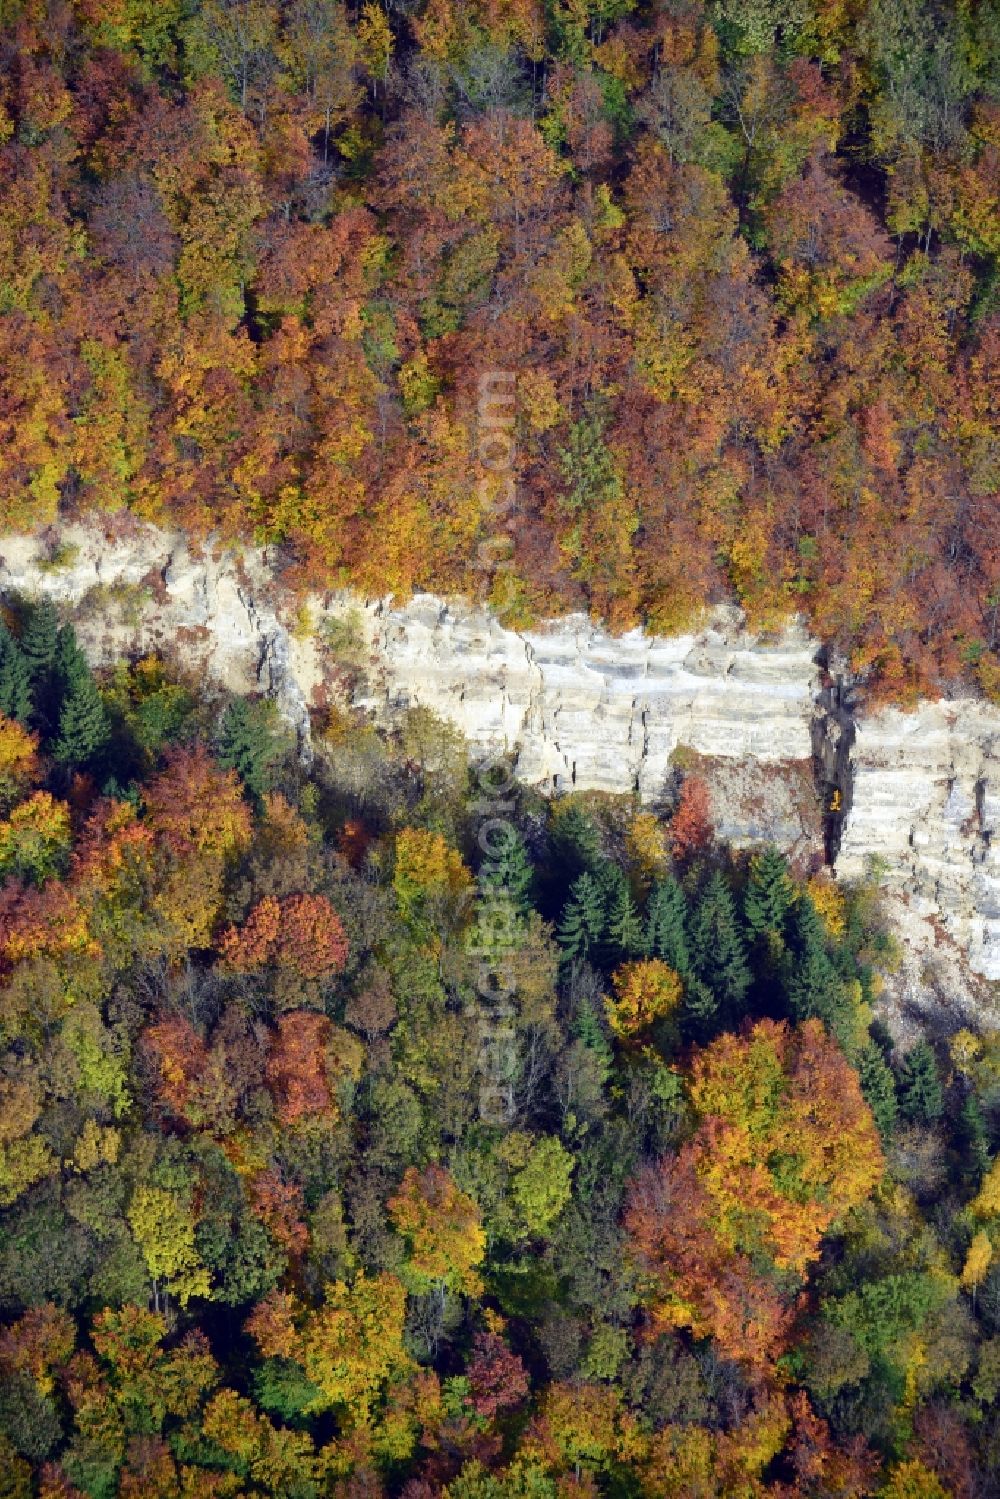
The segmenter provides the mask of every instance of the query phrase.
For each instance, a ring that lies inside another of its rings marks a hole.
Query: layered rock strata
[[[847,697],[820,677],[817,642],[798,624],[769,640],[747,633],[736,610],[716,610],[698,632],[666,640],[635,632],[613,638],[583,617],[570,617],[542,629],[516,633],[483,610],[423,595],[400,607],[341,596],[309,600],[304,611],[285,598],[264,554],[248,549],[240,557],[138,524],[106,535],[93,526],[63,528],[56,538],[5,537],[0,543],[0,594],[48,595],[73,614],[82,644],[95,664],[126,655],[159,650],[228,690],[269,693],[297,732],[304,757],[311,755],[310,706],[345,685],[354,705],[388,726],[409,706],[425,705],[456,725],[480,754],[510,752],[523,779],[547,790],[633,791],[652,804],[664,795],[675,768],[696,765],[709,781],[720,833],[736,843],[766,837],[803,856],[821,857],[823,833],[839,874],[854,878],[877,861],[911,913],[959,944],[978,973],[1000,981],[1000,711],[974,700],[925,704],[913,712],[852,713]],[[350,641],[351,670],[338,658]]]
[[[912,713],[889,709],[858,718],[852,756],[852,805],[844,827],[835,868],[842,878],[858,877],[874,862],[893,886],[906,893],[911,912],[938,922],[967,954],[972,970],[1000,982],[1000,711],[974,699],[923,703]]]

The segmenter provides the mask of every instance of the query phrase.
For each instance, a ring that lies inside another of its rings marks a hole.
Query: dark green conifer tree
[[[681,1031],[685,1040],[703,1044],[711,1040],[719,1032],[721,1010],[719,998],[711,988],[694,974],[684,975],[684,990],[681,1008]]]
[[[491,850],[480,869],[479,880],[481,888],[486,891],[506,894],[521,915],[530,910],[534,871],[522,836],[510,823],[503,823],[491,839]]]
[[[957,1141],[962,1152],[965,1174],[977,1188],[990,1162],[989,1134],[983,1112],[976,1095],[970,1091],[963,1100],[956,1128]]]
[[[600,833],[595,823],[577,803],[572,802],[554,814],[551,835],[553,868],[563,881],[573,881],[583,872],[597,873],[602,863],[602,850]]]
[[[613,1052],[594,1007],[592,1000],[588,998],[582,998],[579,1003],[573,1029],[577,1038],[589,1049],[595,1052],[609,1066],[613,1058]]]
[[[687,901],[681,886],[673,876],[668,876],[656,884],[650,896],[647,911],[647,944],[649,953],[665,962],[683,977],[690,971],[691,963],[687,931]]]
[[[803,892],[794,905],[791,912],[788,950],[784,964],[786,998],[792,1018],[798,1022],[819,1017],[842,1041],[848,1035],[853,1014],[847,990],[828,952],[826,932],[811,900]]]
[[[54,733],[58,722],[60,693],[57,671],[60,632],[58,618],[54,605],[46,598],[30,606],[21,636],[20,647],[29,672],[32,702],[32,723],[45,738]]]
[[[883,1142],[888,1142],[894,1129],[898,1112],[898,1106],[894,1076],[884,1057],[881,1048],[873,1041],[869,1041],[862,1050],[858,1062],[858,1068],[862,1092],[868,1103]]]
[[[644,927],[627,883],[624,879],[612,898],[608,909],[607,930],[607,940],[612,961],[632,960],[641,956],[647,951]]]
[[[111,735],[110,721],[92,674],[84,663],[82,672],[76,667],[65,688],[59,712],[58,735],[52,750],[56,759],[69,766],[84,766],[93,762],[109,742]]]
[[[794,899],[794,887],[788,872],[786,860],[773,846],[768,846],[751,858],[749,877],[744,899],[744,917],[749,934],[753,938],[768,932],[783,933],[786,917]]]
[[[217,745],[217,757],[221,765],[234,770],[239,774],[252,798],[259,803],[273,784],[275,767],[282,750],[278,732],[277,713],[274,703],[267,699],[256,701],[239,698],[228,704],[222,719]]]
[[[912,1047],[903,1060],[900,1070],[898,1093],[901,1113],[907,1121],[925,1124],[933,1124],[941,1117],[943,1110],[943,1092],[933,1049],[927,1041],[922,1040]]]
[[[59,685],[64,691],[72,683],[78,680],[89,671],[89,666],[77,640],[75,629],[71,623],[67,623],[58,630],[53,667]]]
[[[574,881],[557,930],[558,939],[568,956],[586,958],[592,956],[598,948],[605,933],[606,925],[605,903],[599,882],[592,874],[585,872]]]
[[[697,905],[691,927],[691,955],[695,974],[713,993],[719,1005],[720,1020],[728,1024],[738,1020],[751,978],[744,939],[731,890],[720,871],[715,871],[709,880]]]
[[[30,672],[27,661],[19,645],[4,624],[0,621],[0,713],[27,725],[32,715],[32,700]]]
[[[33,682],[52,672],[55,667],[59,646],[60,632],[58,614],[50,599],[44,598],[29,608],[21,638],[21,647]]]

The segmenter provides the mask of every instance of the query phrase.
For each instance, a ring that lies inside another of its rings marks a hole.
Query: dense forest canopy
[[[734,595],[763,626],[798,609],[886,693],[903,697],[963,680],[1000,696],[1000,528],[997,524],[1000,198],[1000,10],[993,0],[385,0],[0,0],[0,525],[25,528],[83,511],[118,512],[279,544],[291,577],[322,585],[347,579],[369,590],[458,589],[491,600],[511,624],[581,606],[617,627],[680,628],[707,602]],[[483,392],[511,377],[513,424],[491,448],[483,440]]]
[[[17,604],[0,625],[0,1495],[10,1499],[727,1499],[977,1499],[1000,1488],[1000,1038],[964,1032],[901,1052],[872,1015],[893,952],[874,883],[847,889],[761,845],[736,855],[714,836],[703,782],[678,770],[659,814],[623,798],[574,796],[549,804],[516,784],[503,764],[472,770],[456,732],[418,708],[390,740],[333,716],[307,775],[269,703],[206,700],[153,657],[93,674],[51,604]]]

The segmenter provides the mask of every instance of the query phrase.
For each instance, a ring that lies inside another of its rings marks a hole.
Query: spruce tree
[[[592,1001],[587,997],[580,999],[573,1027],[576,1037],[590,1050],[598,1054],[605,1063],[610,1064],[613,1055],[611,1046],[599,1020]]]
[[[110,722],[93,675],[86,669],[81,673],[75,674],[68,684],[60,707],[57,738],[53,750],[56,759],[68,765],[82,766],[92,762],[109,741],[111,736]]]
[[[957,1137],[963,1156],[966,1175],[978,1186],[990,1162],[989,1135],[982,1109],[976,1096],[970,1092],[964,1097],[957,1124]]]
[[[604,901],[599,883],[593,875],[585,872],[574,881],[556,933],[559,941],[569,957],[590,957],[597,949],[605,932],[606,920]]]
[[[67,623],[58,630],[55,654],[52,664],[56,679],[61,689],[65,692],[74,683],[89,672],[89,666],[77,640],[75,630],[71,623]]]
[[[888,1141],[894,1129],[898,1112],[895,1082],[892,1071],[886,1062],[880,1047],[873,1041],[868,1041],[860,1053],[858,1068],[862,1092],[870,1108],[883,1143]]]
[[[551,832],[552,860],[557,875],[565,882],[574,880],[583,872],[595,873],[602,864],[602,853],[600,833],[592,820],[577,803],[572,802],[554,812]]]
[[[685,1040],[703,1044],[711,1040],[720,1028],[720,1003],[718,997],[708,985],[692,974],[684,977],[684,991],[681,1010],[681,1029]]]
[[[674,877],[668,876],[656,884],[650,897],[647,912],[647,944],[650,954],[664,961],[683,977],[690,971],[691,963],[687,932],[687,901],[682,888]]]
[[[933,1124],[940,1118],[943,1111],[943,1094],[933,1049],[927,1041],[921,1040],[908,1052],[901,1065],[898,1092],[901,1113],[908,1121],[925,1124]]]
[[[29,672],[32,700],[33,722],[45,737],[54,731],[59,715],[59,687],[56,668],[59,645],[59,626],[57,613],[50,600],[44,599],[30,607],[21,637],[20,647]]]
[[[647,951],[644,928],[627,883],[624,879],[610,902],[607,923],[607,942],[614,958],[628,960],[637,958]]]
[[[744,940],[731,891],[721,872],[715,871],[711,877],[697,905],[691,927],[691,952],[695,973],[713,992],[719,1004],[722,1017],[727,1023],[738,1018],[751,978]]]
[[[45,597],[30,607],[21,638],[21,646],[33,683],[52,673],[55,668],[60,636],[58,615],[51,601]]]
[[[32,715],[32,699],[30,673],[27,662],[19,645],[4,624],[0,621],[0,712],[6,717],[27,725]]]
[[[828,953],[826,932],[811,900],[802,894],[792,908],[789,937],[789,949],[784,965],[786,999],[792,1016],[797,1022],[818,1017],[842,1040],[847,1039],[853,1014],[847,990]]]
[[[611,913],[618,908],[624,907],[626,900],[630,893],[627,879],[622,869],[613,860],[604,859],[593,874],[600,892],[603,914],[602,937],[599,954],[600,960],[607,966],[613,966],[620,960],[621,954],[611,932]]]
[[[785,983],[786,995],[791,1016],[798,1022],[817,1017],[834,1030],[847,1001],[845,988],[826,953],[821,948],[809,947],[802,952],[790,955],[786,968],[787,972]]]
[[[810,897],[802,892],[794,904],[789,927],[789,945],[795,954],[802,955],[811,951],[827,952],[827,933],[822,921]]]
[[[221,765],[238,773],[254,800],[259,802],[272,785],[275,766],[281,752],[281,746],[278,740],[275,705],[269,700],[254,702],[245,699],[234,699],[227,707],[222,719],[217,746],[217,757]]]
[[[492,841],[490,852],[480,870],[479,881],[482,890],[506,894],[521,914],[530,910],[534,873],[523,838],[512,825],[505,823],[497,831],[497,835]]]
[[[752,858],[748,883],[744,899],[744,914],[746,925],[752,938],[767,932],[783,933],[785,920],[794,898],[794,887],[789,875],[786,860],[773,846],[768,846]]]

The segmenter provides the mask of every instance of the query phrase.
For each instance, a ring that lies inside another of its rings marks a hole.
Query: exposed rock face
[[[515,633],[481,610],[422,595],[401,608],[342,597],[310,601],[311,631],[291,630],[292,609],[262,555],[249,549],[241,556],[192,547],[181,537],[136,524],[107,538],[95,526],[64,528],[57,551],[38,538],[6,537],[0,544],[0,593],[47,594],[73,612],[82,644],[95,662],[158,649],[231,690],[268,692],[297,731],[304,756],[311,754],[309,706],[339,675],[324,643],[324,625],[354,617],[365,667],[353,701],[386,724],[409,705],[424,704],[456,724],[480,752],[512,752],[522,779],[552,790],[634,791],[655,804],[676,764],[695,765],[709,780],[719,830],[733,842],[766,837],[804,856],[818,858],[829,799],[844,815],[836,866],[845,877],[861,874],[872,856],[880,857],[926,949],[931,916],[981,974],[1000,980],[1000,712],[974,700],[924,705],[915,713],[885,711],[855,720],[840,693],[821,686],[816,643],[799,625],[768,642],[746,633],[735,610],[719,610],[699,633],[662,641],[636,631],[614,639],[580,616],[538,630]]]
[[[152,650],[178,655],[185,667],[232,690],[268,692],[297,731],[304,756],[310,755],[309,703],[338,674],[322,643],[324,622],[351,618],[363,637],[360,653],[367,667],[353,701],[381,723],[390,724],[408,706],[423,704],[453,722],[481,753],[510,752],[523,780],[550,790],[634,791],[653,803],[664,793],[675,755],[698,767],[710,785],[718,830],[733,843],[765,838],[815,860],[822,854],[821,822],[814,794],[810,735],[818,677],[815,642],[798,626],[766,644],[743,631],[737,610],[719,610],[702,632],[668,640],[650,639],[639,631],[614,639],[580,615],[522,635],[504,628],[489,612],[424,595],[399,608],[343,596],[309,600],[312,631],[289,630],[292,609],[258,551],[234,554],[193,548],[183,537],[136,525],[110,539],[92,527],[65,527],[52,565],[51,545],[32,537],[5,537],[0,565],[0,593],[46,594],[73,612],[81,642],[95,663]]]
[[[818,681],[816,642],[797,626],[772,643],[758,640],[742,629],[737,610],[719,610],[703,631],[667,640],[647,637],[639,630],[613,638],[582,616],[572,616],[541,630],[515,633],[484,611],[422,595],[400,609],[376,605],[366,614],[374,666],[360,702],[384,722],[409,705],[422,703],[456,724],[470,742],[485,751],[516,753],[519,777],[548,790],[634,791],[653,804],[663,796],[675,761],[696,765],[710,784],[717,826],[735,844],[765,837],[794,852],[819,857],[823,843],[812,778],[811,724]]]
[[[922,704],[915,712],[884,710],[858,720],[853,751],[853,803],[845,824],[837,865],[838,874],[848,878],[861,874],[871,857],[882,861],[889,883],[907,893],[911,912],[940,920],[945,930],[968,954],[972,969],[1000,981],[1000,712],[974,699]]]
[[[639,790],[645,799],[656,799],[669,772],[671,756],[681,744],[698,754],[772,763],[810,759],[810,721],[818,678],[815,643],[802,629],[790,629],[777,643],[765,644],[742,631],[737,611],[719,611],[704,631],[670,639],[649,638],[639,631],[612,638],[583,616],[571,616],[544,629],[515,634],[484,612],[421,596],[403,608],[376,608],[374,642],[381,669],[368,702],[378,714],[418,700],[457,723],[471,743],[519,751],[518,769],[524,779],[556,789]]]
[[[275,698],[285,718],[294,726],[307,753],[309,741],[309,715],[305,694],[290,666],[291,642],[288,629],[277,616],[275,584],[259,553],[249,552],[239,560],[230,553],[193,550],[182,536],[135,524],[123,534],[107,537],[95,527],[65,527],[53,562],[49,547],[39,537],[7,536],[0,540],[0,594],[46,595],[72,612],[80,642],[94,664],[106,664],[124,655],[156,651],[183,658],[186,668],[236,692],[264,691]]]

